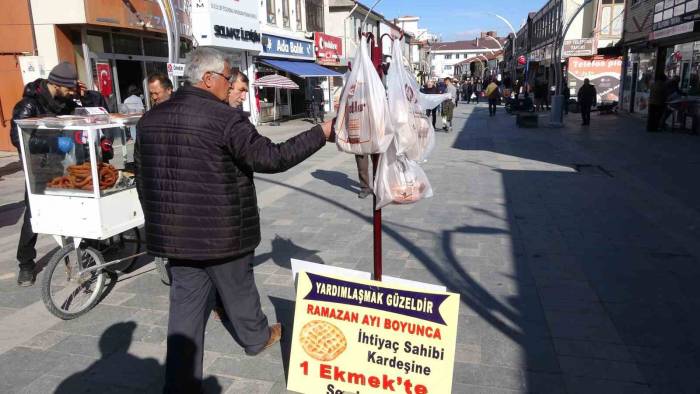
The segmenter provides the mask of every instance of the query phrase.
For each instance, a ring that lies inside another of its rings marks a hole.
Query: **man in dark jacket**
[[[77,71],[71,63],[63,62],[54,67],[50,73],[48,79],[38,79],[27,84],[24,89],[23,97],[13,108],[11,127],[11,142],[20,152],[18,129],[15,120],[47,115],[71,114],[76,105],[73,99],[77,89]],[[35,280],[35,266],[37,234],[33,232],[30,220],[31,214],[27,192],[25,189],[25,212],[16,255],[20,269],[17,280],[19,286],[32,286]]]
[[[170,305],[164,393],[193,393],[201,391],[204,331],[208,313],[212,308],[208,304],[210,292],[216,287],[239,341],[248,355],[255,355],[279,341],[282,331],[280,323],[269,326],[267,317],[263,314],[253,274],[254,251],[261,239],[259,215],[253,177],[255,172],[272,173],[282,172],[296,165],[320,149],[331,134],[331,121],[317,126],[277,145],[258,133],[243,111],[230,107],[226,102],[233,76],[225,54],[211,48],[198,48],[191,53],[185,74],[191,85],[180,88],[170,99],[147,112],[139,121],[135,155],[138,190],[144,212],[147,247],[150,254],[168,258],[171,268]]]
[[[577,94],[577,97],[581,112],[582,120],[582,125],[590,125],[590,117],[591,107],[595,105],[597,100],[597,93],[595,87],[591,85],[589,80],[587,77],[582,85]]]

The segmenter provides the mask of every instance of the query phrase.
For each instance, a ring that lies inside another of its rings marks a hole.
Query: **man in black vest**
[[[211,290],[216,289],[239,340],[248,355],[255,355],[279,341],[282,331],[280,323],[269,326],[267,318],[262,311],[253,273],[254,250],[260,242],[260,223],[253,177],[255,172],[272,173],[282,172],[296,165],[320,149],[331,136],[331,122],[326,122],[278,144],[259,134],[244,112],[230,107],[226,102],[233,76],[230,65],[223,53],[211,48],[198,48],[191,53],[185,74],[191,85],[180,88],[169,100],[155,107],[143,116],[137,125],[136,154],[137,186],[144,212],[147,246],[150,254],[168,258],[171,266],[170,311],[168,329],[165,393],[193,393],[201,391],[204,329],[211,307],[208,303]]]

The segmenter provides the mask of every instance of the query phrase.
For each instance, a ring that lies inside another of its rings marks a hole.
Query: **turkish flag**
[[[111,69],[108,63],[97,63],[96,66],[100,92],[104,97],[108,97],[113,93],[112,80]]]

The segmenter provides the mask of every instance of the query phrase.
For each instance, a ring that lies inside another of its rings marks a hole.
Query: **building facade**
[[[448,42],[439,42],[430,46],[430,62],[431,78],[455,77],[455,66],[461,63],[465,60],[474,59],[476,63],[482,64],[482,67],[486,68],[487,56],[494,56],[502,50],[502,45],[506,42],[504,38],[497,37],[495,32],[483,32],[480,36],[472,40],[467,40]],[[476,72],[476,64],[470,61],[471,66],[466,74],[467,77]],[[465,75],[459,75],[460,78]]]

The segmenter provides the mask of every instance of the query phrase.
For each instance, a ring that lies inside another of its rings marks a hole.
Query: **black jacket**
[[[150,254],[171,258],[203,261],[228,258],[253,251],[260,242],[260,224],[253,176],[254,172],[272,173],[285,171],[302,161],[325,145],[325,137],[321,127],[317,126],[277,145],[258,133],[244,112],[230,107],[205,90],[190,86],[180,88],[169,100],[146,113],[138,123],[135,155],[138,190],[144,212],[147,246]]]
[[[577,94],[579,105],[588,106],[592,106],[596,104],[597,98],[596,94],[596,90],[594,86],[589,84],[589,85],[582,85]]]
[[[69,101],[60,101],[53,98],[50,93],[47,86],[47,80],[43,79],[38,79],[29,83],[25,86],[22,99],[14,106],[12,114],[11,131],[11,142],[19,151],[19,139],[17,126],[14,120],[35,117],[45,115],[56,115],[69,114],[74,110],[75,105]]]

